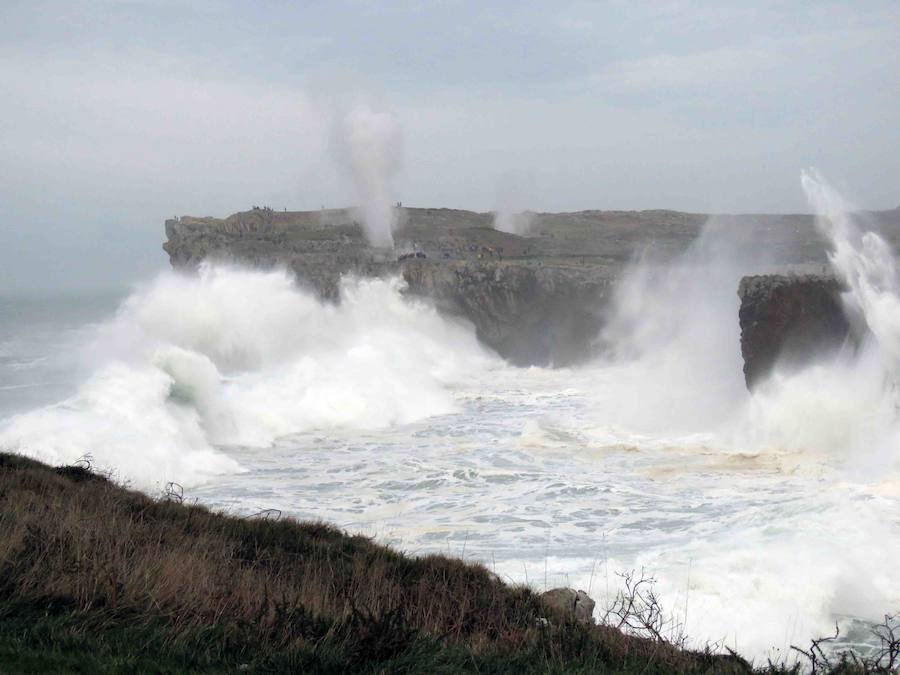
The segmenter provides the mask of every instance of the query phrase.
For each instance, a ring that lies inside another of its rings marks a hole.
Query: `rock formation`
[[[616,281],[636,254],[649,245],[661,262],[683,253],[695,239],[710,216],[670,211],[587,211],[560,214],[532,213],[530,235],[525,237],[492,229],[492,214],[448,209],[396,208],[395,250],[373,248],[366,243],[355,212],[348,209],[293,212],[256,208],[221,219],[184,217],[166,221],[167,240],[163,246],[175,268],[189,269],[208,259],[266,268],[280,266],[292,270],[300,281],[325,300],[338,301],[338,282],[342,274],[370,276],[400,274],[407,282],[407,293],[430,297],[442,312],[470,320],[482,341],[515,364],[566,365],[590,356]],[[796,355],[812,346],[819,347],[821,335],[838,336],[846,329],[835,309],[834,281],[822,284],[772,277],[769,282],[748,280],[741,285],[741,325],[746,334],[742,341],[748,383],[752,384],[786,350]],[[719,224],[740,233],[746,242],[760,242],[776,255],[767,271],[821,270],[826,261],[824,245],[809,215],[715,216]],[[890,226],[889,239],[900,232],[900,210],[877,214],[876,219]]]
[[[604,309],[615,281],[638,249],[651,242],[663,257],[678,254],[697,236],[705,216],[663,211],[641,212],[583,212],[571,214],[535,214],[535,236],[523,237],[492,229],[492,214],[444,209],[402,209],[397,210],[399,225],[395,233],[396,251],[368,247],[353,211],[281,212],[258,208],[222,219],[184,217],[166,221],[166,249],[175,268],[191,268],[208,259],[260,267],[282,266],[291,269],[300,281],[324,299],[337,300],[339,278],[344,274],[371,276],[401,274],[411,294],[430,297],[443,313],[465,317],[473,323],[480,339],[514,364],[564,365],[586,358],[602,322]]]
[[[794,367],[800,367],[821,356],[827,356],[846,345],[853,336],[850,322],[846,316],[840,296],[842,289],[837,279],[826,275],[765,275],[745,277],[741,281],[738,292],[741,302],[739,313],[741,332],[741,350],[744,361],[744,373],[747,386],[751,389],[768,375],[777,362]]]
[[[590,598],[586,592],[569,588],[556,588],[542,593],[540,597],[545,605],[560,616],[571,618],[581,623],[590,624],[594,623],[593,614],[596,602]]]

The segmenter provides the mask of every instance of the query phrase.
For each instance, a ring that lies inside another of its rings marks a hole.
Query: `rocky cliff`
[[[738,291],[741,301],[739,316],[741,331],[741,350],[744,362],[744,374],[748,388],[752,388],[769,374],[777,362],[789,367],[801,367],[820,357],[826,357],[856,340],[854,332],[844,310],[840,295],[843,289],[836,278],[826,275],[765,275],[742,278]]]
[[[530,214],[531,229],[526,237],[493,230],[492,214],[448,209],[398,208],[395,251],[368,247],[354,211],[348,209],[290,212],[256,208],[223,219],[183,217],[166,221],[167,240],[164,245],[174,268],[191,268],[208,259],[262,267],[282,266],[293,270],[299,281],[323,298],[337,301],[339,277],[348,273],[366,276],[400,274],[407,281],[409,293],[431,297],[441,311],[470,319],[482,341],[516,364],[565,364],[588,357],[603,320],[615,283],[635,254],[650,245],[661,262],[680,254],[693,242],[710,216],[670,211],[592,211]],[[809,215],[748,215],[715,217],[720,224],[738,230],[746,240],[763,242],[776,256],[769,270],[790,270],[825,264],[825,249]],[[760,309],[766,304],[747,288],[748,352],[752,361],[764,369],[774,344],[753,348],[770,324],[776,330],[779,312]],[[775,306],[797,310],[803,303],[786,304],[779,299]],[[900,225],[900,210],[887,220]]]
[[[339,276],[349,273],[365,276],[399,274],[408,282],[408,293],[430,297],[444,313],[465,317],[475,325],[479,339],[516,364],[568,364],[586,357],[603,320],[603,312],[615,281],[638,248],[651,242],[663,258],[681,252],[697,236],[706,216],[665,211],[627,212],[584,212],[569,214],[534,214],[530,236],[517,236],[492,229],[492,214],[456,210],[398,208],[399,226],[395,233],[396,247],[393,251],[369,247],[352,210],[324,210],[313,212],[280,212],[258,208],[222,219],[185,217],[166,221],[166,249],[175,268],[192,268],[207,259],[263,267],[281,266],[293,270],[300,282],[325,299],[337,300]]]

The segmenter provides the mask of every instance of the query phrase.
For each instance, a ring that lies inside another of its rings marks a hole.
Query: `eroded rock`
[[[582,623],[593,623],[593,613],[596,602],[583,591],[570,588],[556,588],[541,594],[540,598],[548,608],[563,616],[570,617]]]
[[[256,208],[221,219],[185,217],[165,221],[167,240],[163,246],[174,268],[190,269],[209,259],[259,268],[283,267],[292,271],[300,283],[325,300],[338,302],[341,275],[374,276],[403,275],[410,293],[430,298],[443,313],[464,317],[473,324],[481,341],[517,365],[569,365],[593,356],[615,284],[636,255],[649,245],[660,265],[680,255],[693,243],[709,216],[671,211],[591,211],[533,214],[529,236],[525,237],[492,229],[493,214],[450,209],[397,208],[396,250],[369,247],[354,210],[345,209],[293,212]],[[841,337],[845,327],[829,284],[748,281],[741,286],[746,381],[752,386],[785,350],[801,355]],[[773,270],[795,270],[826,263],[825,246],[809,214],[714,216],[720,229],[740,231],[745,238],[776,253]],[[887,225],[886,235],[896,246],[900,241],[900,210],[872,214]]]
[[[846,314],[840,296],[843,287],[835,277],[824,275],[765,275],[745,277],[741,280],[738,293],[741,300],[739,319],[741,330],[741,350],[744,362],[743,370],[748,388],[752,389],[770,374],[777,362],[793,367],[802,367],[821,357],[828,357],[855,339],[855,332]]]

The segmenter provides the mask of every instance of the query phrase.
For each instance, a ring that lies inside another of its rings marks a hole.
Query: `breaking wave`
[[[450,389],[464,375],[488,366],[496,360],[478,345],[472,328],[441,318],[430,305],[403,297],[400,279],[342,280],[339,305],[323,303],[297,287],[290,274],[204,266],[195,277],[166,272],[127,299],[112,321],[100,326],[84,353],[95,365],[94,373],[73,397],[59,404],[13,417],[0,430],[0,444],[45,461],[64,464],[89,453],[100,466],[112,467],[144,487],[172,479],[191,484],[240,467],[214,447],[233,445],[267,447],[278,437],[311,429],[341,427],[377,429],[454,411],[457,407]]]

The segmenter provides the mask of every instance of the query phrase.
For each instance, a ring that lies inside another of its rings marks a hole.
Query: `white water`
[[[478,345],[470,327],[446,321],[427,305],[402,298],[398,281],[344,281],[340,306],[321,305],[281,274],[206,267],[197,278],[166,274],[128,298],[113,319],[97,328],[81,356],[94,372],[72,397],[57,405],[14,416],[0,425],[0,444],[51,462],[71,462],[85,453],[149,490],[174,479],[207,504],[245,512],[277,507],[300,518],[322,518],[378,537],[411,552],[443,551],[481,560],[504,576],[539,587],[574,584],[603,602],[616,589],[615,571],[643,567],[656,576],[664,607],[695,643],[718,640],[753,657],[786,655],[789,646],[832,631],[835,618],[856,639],[862,622],[900,608],[900,539],[897,417],[893,393],[898,341],[894,261],[875,235],[860,235],[835,194],[813,175],[803,180],[835,246],[834,266],[851,287],[847,299],[875,335],[862,351],[791,375],[779,374],[753,398],[742,386],[737,321],[737,280],[763,260],[725,226],[715,223],[679,263],[661,268],[648,259],[622,284],[616,317],[600,339],[616,358],[569,370],[513,369]]]
[[[324,305],[297,289],[288,274],[205,267],[196,278],[166,273],[125,301],[114,320],[100,327],[84,355],[97,365],[94,373],[75,396],[58,405],[13,418],[5,427],[0,440],[48,462],[67,462],[89,452],[100,465],[112,467],[144,487],[175,479],[189,484],[238,469],[238,465],[215,446],[241,445],[264,449],[284,435],[314,428],[381,428],[405,424],[457,409],[450,385],[491,359],[478,345],[471,327],[444,322],[432,308],[401,299],[398,280],[344,281],[340,307]]]

